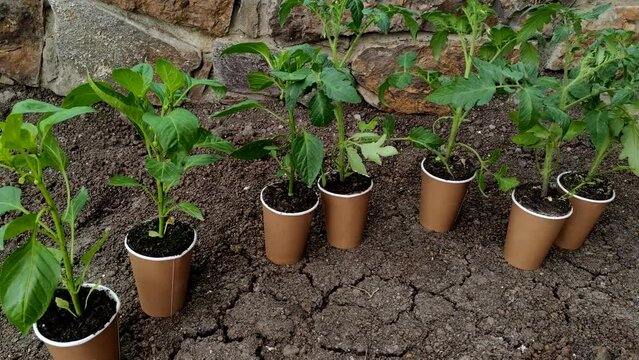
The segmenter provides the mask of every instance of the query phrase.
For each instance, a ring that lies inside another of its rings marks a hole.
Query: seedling
[[[144,143],[147,154],[145,165],[148,172],[155,181],[155,187],[151,187],[133,178],[125,176],[115,176],[109,181],[112,186],[143,189],[157,206],[158,228],[149,232],[151,237],[164,237],[167,225],[174,221],[170,214],[175,211],[180,211],[199,220],[203,220],[202,212],[196,205],[190,202],[176,203],[167,193],[179,185],[185,172],[192,168],[209,165],[221,159],[221,154],[229,154],[235,150],[229,142],[201,127],[196,116],[181,106],[192,89],[198,86],[208,86],[220,97],[226,93],[226,87],[215,80],[207,79],[195,79],[184,73],[168,61],[161,59],[155,63],[155,73],[161,79],[160,83],[154,82],[154,70],[152,66],[144,63],[136,65],[129,69],[123,68],[112,70],[112,80],[125,90],[122,94],[107,83],[94,81],[90,76],[87,83],[73,90],[67,97],[66,104],[93,105],[101,100],[123,114],[134,127]],[[199,149],[212,150],[217,153],[193,153]],[[158,110],[153,104],[153,99],[162,105]]]
[[[75,257],[76,221],[87,202],[89,197],[87,189],[83,187],[73,196],[68,172],[69,161],[52,131],[52,126],[77,116],[92,112],[90,106],[74,107],[66,109],[35,100],[26,100],[16,104],[6,119],[0,123],[0,168],[18,177],[20,186],[31,185],[37,192],[36,204],[41,201],[44,205],[39,209],[29,210],[22,203],[22,189],[9,185],[0,188],[0,216],[9,213],[18,215],[0,227],[0,250],[3,250],[4,242],[24,235],[25,243],[4,259],[0,273],[0,301],[7,318],[22,332],[26,334],[31,326],[43,316],[49,305],[60,282],[70,295],[71,304],[60,298],[55,299],[56,304],[76,317],[81,316],[87,305],[79,299],[78,294],[84,282],[92,259],[108,238],[108,229],[81,257],[81,268],[76,270]],[[56,202],[51,193],[50,183],[58,183],[66,196],[63,204]],[[43,114],[35,124],[23,121],[24,114]],[[58,173],[61,177],[62,182],[50,180]],[[43,243],[44,238],[54,245],[49,247]],[[61,272],[60,262],[65,270]]]
[[[282,117],[255,100],[248,100],[234,105],[211,116],[222,117],[251,109],[258,109],[269,114],[275,119],[288,127],[288,132],[285,143],[278,144],[279,135],[247,144],[233,153],[235,157],[246,160],[258,159],[270,155],[279,165],[278,176],[285,176],[288,180],[288,196],[295,195],[295,179],[299,178],[310,187],[314,184],[321,170],[324,154],[322,141],[311,133],[297,126],[295,120],[295,109],[299,98],[313,90],[317,85],[317,81],[312,70],[312,66],[320,66],[327,61],[326,56],[322,56],[318,50],[306,45],[296,46],[278,53],[270,49],[265,43],[241,43],[226,48],[221,55],[244,53],[256,54],[262,57],[269,66],[269,73],[253,72],[247,76],[249,87],[256,92],[275,86],[279,91],[279,98],[283,101],[287,111],[287,118]],[[325,97],[315,95],[311,101],[310,111],[317,119],[329,116],[316,103],[327,101]]]

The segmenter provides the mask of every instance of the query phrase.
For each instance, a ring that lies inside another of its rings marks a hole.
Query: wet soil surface
[[[334,194],[347,195],[362,193],[370,188],[372,180],[368,177],[357,173],[352,173],[343,180],[345,181],[340,181],[339,174],[331,174],[326,177],[326,184],[321,187],[326,190]]]
[[[155,220],[136,225],[128,232],[127,242],[130,248],[141,255],[152,257],[164,257],[180,255],[192,245],[194,240],[194,231],[192,227],[184,222],[176,221],[172,224],[168,223],[166,225],[164,237],[151,236],[149,231],[158,232],[158,221]]]
[[[555,217],[558,217],[566,215],[570,212],[571,206],[569,200],[563,197],[564,194],[555,187],[551,187],[546,196],[542,196],[542,186],[535,184],[525,184],[518,187],[515,192],[516,201],[525,208],[538,214]]]
[[[80,340],[103,329],[115,314],[117,306],[115,300],[112,299],[106,291],[96,290],[91,291],[91,288],[83,288],[79,291],[78,296],[79,300],[83,307],[87,305],[81,316],[77,317],[66,310],[58,307],[53,300],[49,306],[43,317],[37,322],[38,329],[42,335],[51,340],[61,342],[67,342]],[[57,289],[53,298],[60,298],[67,301],[72,309],[71,298],[67,290]]]
[[[317,204],[318,198],[318,194],[314,188],[309,188],[305,185],[298,182],[294,183],[294,196],[289,196],[288,191],[289,181],[280,181],[269,185],[264,189],[263,196],[264,200],[269,207],[278,211],[288,213],[294,213],[307,211]]]
[[[452,155],[449,160],[449,169],[446,168],[445,163],[433,156],[427,157],[424,163],[424,167],[430,174],[442,179],[450,181],[462,181],[470,179],[473,176],[477,169],[473,162],[465,158],[456,155]]]
[[[576,172],[562,175],[560,180],[563,187],[572,192],[574,191],[577,195],[588,199],[604,201],[612,198],[614,192],[612,183],[606,178],[600,177],[595,177],[587,181],[587,173],[583,172]]]
[[[205,222],[186,220],[197,228],[199,241],[194,253],[188,302],[183,310],[171,319],[152,319],[141,312],[123,238],[128,229],[151,218],[155,207],[142,191],[107,187],[108,179],[117,173],[144,178],[143,147],[129,124],[112,111],[100,106],[98,112],[58,126],[55,130],[63,147],[69,152],[75,191],[84,184],[92,196],[79,222],[77,254],[82,254],[108,225],[112,230],[112,237],[96,257],[87,279],[100,280],[118,293],[122,302],[120,330],[122,359],[383,359],[387,358],[450,359],[636,359],[639,355],[639,225],[636,220],[639,178],[618,172],[609,178],[616,187],[625,189],[610,205],[582,249],[572,252],[553,249],[541,269],[533,272],[516,270],[503,261],[502,250],[511,203],[510,194],[489,190],[489,198],[484,198],[472,185],[454,231],[442,234],[425,231],[418,223],[421,161],[426,154],[405,144],[397,144],[401,154],[384,161],[384,167],[368,166],[374,182],[363,245],[347,252],[329,247],[324,233],[321,211],[317,211],[304,259],[294,266],[273,266],[264,256],[259,193],[277,170],[272,160],[247,162],[230,158],[188,173],[174,195],[176,201],[192,201],[204,210]],[[484,155],[494,148],[503,148],[503,158],[523,183],[538,181],[533,154],[510,145],[514,133],[507,114],[516,105],[499,99],[471,114],[458,139],[475,147]],[[255,110],[225,119],[208,119],[210,113],[223,107],[216,105],[189,105],[206,127],[239,145],[284,129]],[[0,353],[3,359],[48,359],[46,348],[31,334],[23,336],[0,316]],[[585,169],[594,151],[586,138],[565,144],[560,171]],[[396,116],[397,134],[406,134],[413,126],[432,126],[435,116]],[[381,114],[367,106],[345,107],[348,132],[356,130],[355,116],[368,119]],[[10,88],[20,94],[13,101],[34,96],[58,103],[60,98],[21,88]],[[329,128],[317,131],[322,140],[334,144],[337,138]],[[25,205],[34,207],[33,190],[25,188]],[[10,241],[1,258],[22,242]],[[611,154],[603,168],[613,166],[618,154]],[[0,174],[1,183],[18,180]],[[62,201],[60,188],[53,195]],[[307,120],[300,116],[300,126]]]

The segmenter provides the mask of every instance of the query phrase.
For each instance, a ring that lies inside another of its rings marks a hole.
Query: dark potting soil
[[[442,161],[438,160],[436,156],[431,156],[427,158],[424,164],[425,169],[431,174],[445,180],[454,181],[461,181],[466,180],[472,177],[477,169],[474,163],[470,160],[454,155],[449,160],[450,173],[447,169]]]
[[[344,181],[340,181],[338,174],[329,174],[326,180],[326,184],[321,187],[332,193],[343,195],[348,195],[360,193],[366,191],[371,185],[372,181],[370,178],[358,173],[353,173],[345,178]]]
[[[190,247],[194,239],[194,230],[187,224],[177,221],[171,225],[167,225],[163,238],[149,236],[149,230],[157,231],[158,225],[157,220],[153,220],[133,227],[128,233],[127,242],[129,247],[141,255],[152,257],[163,257],[179,255]]]
[[[563,175],[560,179],[561,183],[567,190],[572,191],[577,187],[576,195],[593,200],[609,200],[613,195],[613,187],[611,182],[607,178],[597,177],[586,181],[587,173],[582,172],[580,173],[571,173]]]
[[[54,294],[54,298],[43,316],[37,323],[38,329],[42,335],[51,340],[59,342],[67,342],[80,340],[103,329],[116,312],[116,301],[110,297],[107,291],[97,289],[91,292],[88,301],[87,305],[81,316],[77,317],[71,314],[68,310],[59,308],[55,302],[55,297],[60,298],[69,302],[71,308],[73,308],[70,295],[66,289],[57,289]],[[91,289],[83,287],[79,290],[78,296],[83,307]]]
[[[263,193],[263,198],[267,205],[271,208],[281,212],[290,213],[304,212],[312,208],[318,202],[318,195],[313,189],[309,188],[304,184],[299,182],[294,182],[294,196],[288,196],[288,181],[282,181],[273,184],[267,185]]]
[[[571,208],[569,201],[561,197],[564,195],[557,189],[553,187],[549,189],[547,196],[543,197],[541,195],[542,186],[535,184],[525,184],[518,187],[515,192],[515,198],[522,206],[529,210],[539,214],[556,217],[565,215],[569,213]]]

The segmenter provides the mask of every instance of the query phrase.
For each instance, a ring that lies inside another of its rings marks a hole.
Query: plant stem
[[[461,108],[456,108],[455,111],[452,124],[450,133],[449,135],[445,153],[445,162],[447,162],[450,157],[455,146],[456,140],[457,135],[462,122],[463,121],[462,110]]]
[[[549,140],[546,145],[545,154],[542,172],[542,197],[546,197],[548,194],[550,181],[550,177],[552,173],[552,165],[555,148],[554,144],[554,140]]]
[[[41,180],[40,183],[36,185],[43,196],[47,205],[54,224],[58,240],[58,245],[62,254],[63,263],[66,274],[63,278],[72,301],[73,306],[75,311],[75,315],[79,316],[82,314],[83,310],[77,294],[73,271],[73,263],[66,248],[66,238],[63,224],[60,217],[57,207],[51,195]]]
[[[164,190],[162,185],[160,181],[156,180],[157,195],[158,201],[157,200],[158,214],[158,233],[162,238],[165,233],[165,228],[166,216],[164,212]]]
[[[288,195],[293,197],[294,193],[294,182],[296,171],[296,166],[294,156],[293,158],[292,153],[289,159],[290,167],[289,179],[288,190]],[[293,142],[294,142],[297,135],[296,124],[295,125],[294,112],[291,110],[288,111],[289,119],[289,140],[292,146]]]
[[[586,180],[590,180],[595,176],[598,174],[598,170],[603,160],[604,160],[608,153],[608,149],[610,145],[610,141],[608,140],[602,149],[598,150],[595,158],[588,172]]]
[[[343,114],[343,108],[341,102],[336,102],[334,110],[337,122],[338,134],[338,151],[337,166],[339,174],[340,181],[344,182],[346,175],[346,168],[345,163],[346,149],[345,128]]]

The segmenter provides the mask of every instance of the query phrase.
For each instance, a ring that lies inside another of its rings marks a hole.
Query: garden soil
[[[115,112],[99,105],[98,112],[60,125],[55,130],[71,161],[70,174],[76,190],[84,184],[91,193],[90,205],[79,220],[79,255],[109,226],[112,236],[96,258],[87,280],[110,286],[121,298],[120,334],[123,359],[365,359],[394,358],[439,359],[639,359],[639,227],[636,214],[639,180],[627,173],[610,176],[618,194],[583,248],[573,253],[553,249],[542,268],[531,273],[510,267],[501,256],[511,202],[510,195],[492,190],[486,199],[472,186],[455,228],[446,234],[429,233],[418,224],[420,162],[426,153],[400,143],[400,155],[384,161],[384,167],[369,166],[374,183],[363,245],[349,252],[329,247],[324,234],[321,211],[317,212],[304,259],[294,266],[273,266],[264,256],[259,195],[264,185],[272,180],[277,166],[270,160],[251,162],[229,159],[188,173],[174,197],[195,202],[204,210],[205,222],[189,221],[198,231],[187,305],[173,318],[153,319],[140,310],[131,269],[123,241],[128,228],[152,218],[155,207],[142,191],[107,187],[108,178],[115,174],[146,177],[143,162],[145,150],[132,127]],[[537,181],[533,155],[510,145],[513,132],[506,113],[515,105],[502,98],[470,114],[470,120],[460,133],[461,140],[474,145],[486,155],[492,148],[502,148],[505,160],[521,179]],[[255,110],[224,119],[208,119],[208,115],[223,105],[189,105],[206,127],[238,145],[285,129]],[[24,337],[2,317],[0,321],[0,359],[47,359],[47,350],[31,333]],[[562,154],[563,170],[583,169],[594,152],[585,138],[566,145]],[[0,88],[14,96],[12,102],[31,97],[59,103],[61,99],[47,92],[21,87]],[[357,119],[369,119],[380,114],[369,106],[346,107],[348,130],[355,130]],[[431,116],[397,116],[398,135],[415,126],[431,127],[435,119]],[[322,139],[332,143],[336,140],[330,129],[317,129]],[[25,189],[25,204],[30,207],[40,206],[31,200],[32,189]],[[2,174],[2,185],[17,180]],[[20,242],[11,241],[1,258]],[[308,123],[300,108],[299,125]],[[0,110],[5,116],[10,104],[0,104]],[[604,166],[613,166],[614,154]],[[58,178],[50,186],[63,185]]]

